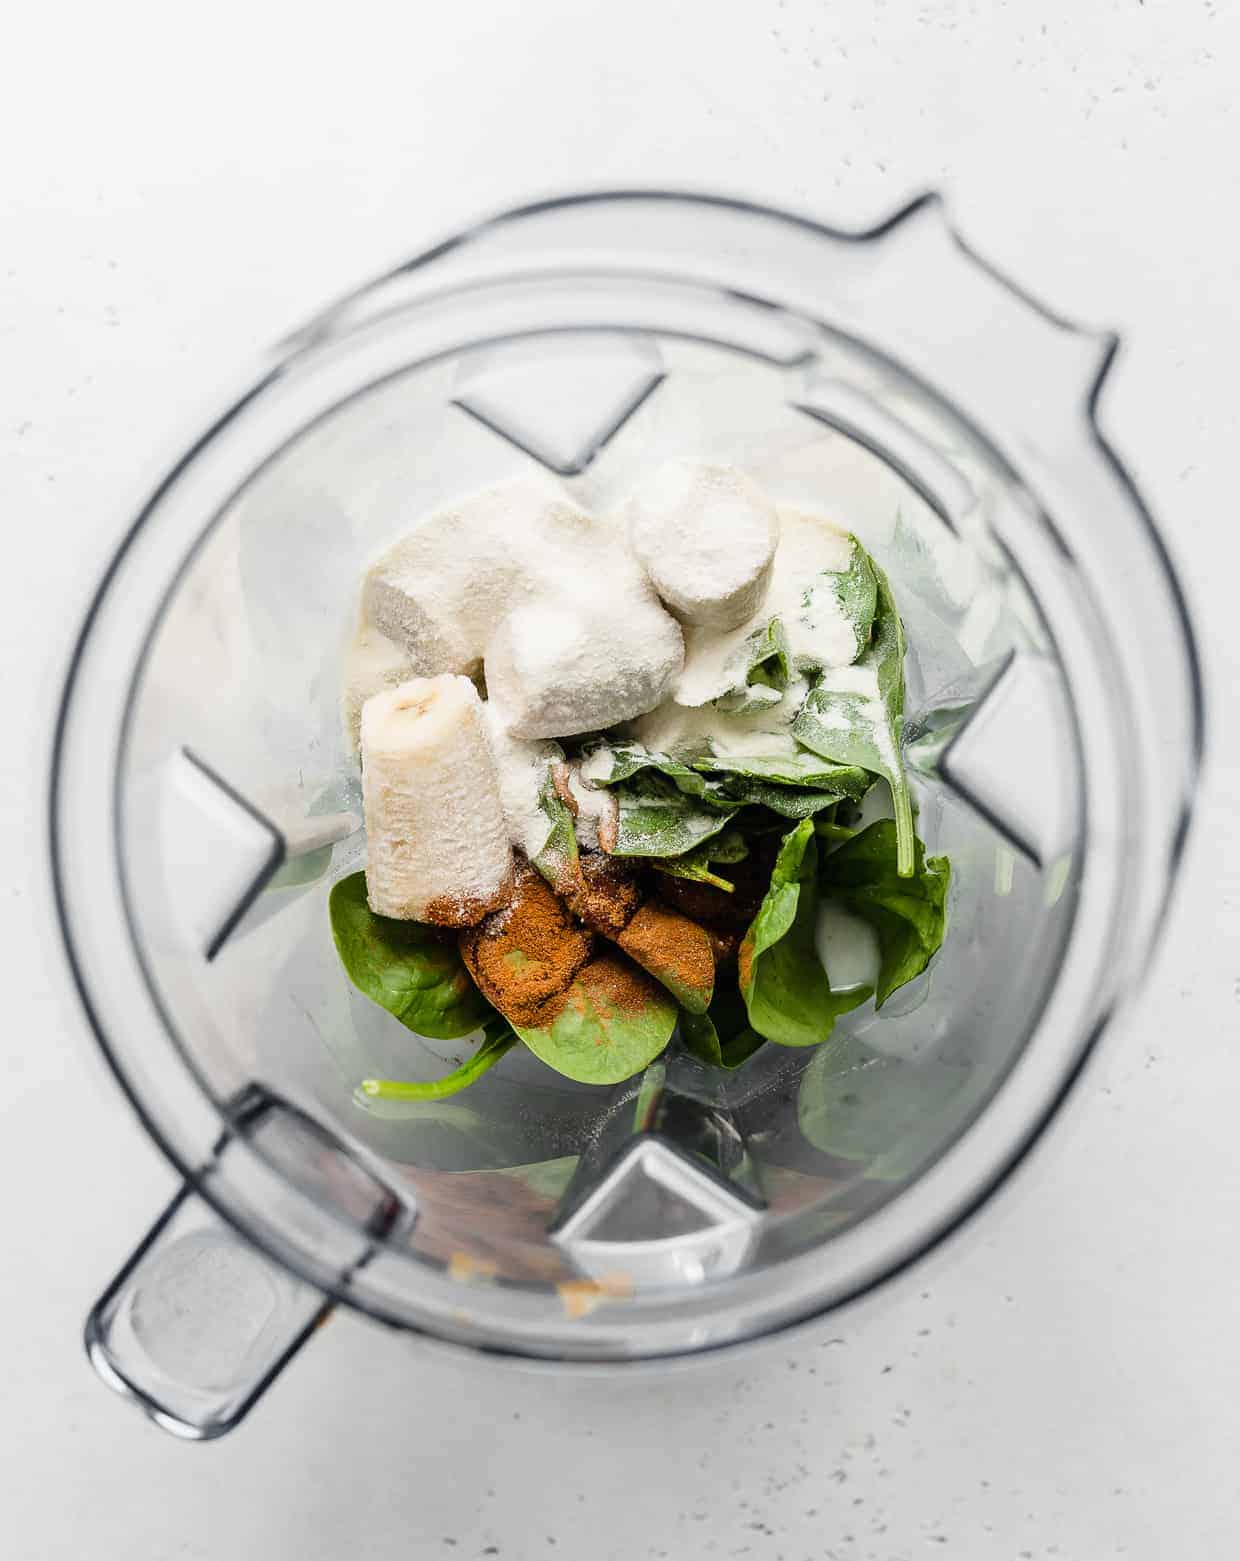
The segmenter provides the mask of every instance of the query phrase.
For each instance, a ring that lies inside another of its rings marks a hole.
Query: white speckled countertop
[[[385,1561],[395,1557],[852,1561],[1225,1557],[1240,1544],[1238,1341],[1240,886],[1240,725],[1225,716],[1240,670],[1236,622],[1240,196],[1239,9],[1223,0],[924,0],[758,0],[746,7],[660,0],[457,0],[449,6],[216,5],[200,14],[126,0],[91,9],[52,2],[9,24],[0,118],[0,504],[8,563],[0,573],[0,661],[6,669],[0,788],[10,868],[0,889],[7,1008],[0,1076],[0,1167],[8,1245],[0,1270],[0,1464],[7,1552],[17,1560]],[[554,188],[652,183],[728,188],[858,226],[925,186],[945,186],[973,243],[1067,313],[1121,328],[1130,343],[1106,392],[1105,421],[1167,529],[1201,627],[1214,713],[1207,785],[1177,911],[1144,999],[1105,1043],[1057,1125],[1007,1192],[946,1249],[862,1307],[741,1356],[616,1384],[462,1362],[342,1315],[233,1439],[196,1450],[166,1439],[107,1393],[88,1370],[77,1342],[84,1308],[174,1184],[104,1075],[69,998],[47,917],[41,810],[48,721],[69,636],[96,576],[149,479],[256,352],[328,297],[473,215]]]

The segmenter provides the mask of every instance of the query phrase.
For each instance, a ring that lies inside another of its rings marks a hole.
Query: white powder
[[[775,506],[751,480],[735,468],[675,460],[660,467],[636,488],[626,507],[629,542],[662,600],[683,623],[726,631],[746,621],[757,608],[766,589],[779,532]]]
[[[610,775],[612,768],[612,749],[604,743],[591,752],[579,765],[579,773],[582,780],[589,785],[606,780]]]
[[[856,695],[875,699],[879,699],[879,689],[876,669],[871,665],[850,665],[831,668],[822,677],[820,686],[829,692]]]
[[[498,775],[501,802],[510,840],[531,859],[542,850],[550,830],[550,820],[539,804],[551,763],[562,757],[558,745],[548,741],[528,741],[513,737],[506,729],[501,712],[492,700],[483,705],[485,726]]]
[[[869,665],[853,665],[829,670],[824,676],[820,685],[825,692],[847,696],[858,702],[852,711],[828,710],[816,712],[816,720],[828,730],[846,730],[856,726],[858,717],[869,728],[875,745],[884,764],[893,769],[899,766],[898,755],[890,734],[887,709],[880,692],[876,667]]]
[[[792,757],[799,749],[787,730],[803,698],[805,686],[801,684],[793,702],[787,699],[753,714],[728,714],[711,707],[685,707],[669,701],[632,725],[633,736],[649,749],[673,755],[691,756],[707,752],[737,756],[762,755]]]
[[[824,519],[796,509],[780,507],[780,539],[772,567],[769,588],[747,621],[726,633],[704,628],[687,628],[685,634],[685,666],[673,692],[678,704],[703,705],[737,685],[744,676],[744,645],[750,635],[765,628],[772,616],[781,618],[794,668],[810,665],[831,666],[851,662],[860,651],[852,625],[841,609],[830,582],[821,582],[822,574],[848,570],[855,542]]]

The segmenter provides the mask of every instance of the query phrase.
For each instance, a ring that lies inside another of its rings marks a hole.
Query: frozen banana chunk
[[[767,590],[779,535],[779,519],[775,506],[747,476],[732,467],[676,461],[660,466],[630,497],[625,512],[630,545],[662,601],[684,624],[723,631],[741,625],[759,609]]]
[[[682,668],[684,652],[682,630],[649,594],[623,593],[577,606],[571,598],[547,599],[514,609],[499,627],[487,648],[485,665],[488,693],[508,731],[520,738],[563,737],[605,728],[652,710],[662,700]]]
[[[368,839],[367,887],[369,906],[378,915],[455,927],[474,925],[488,912],[505,903],[511,892],[514,866],[496,769],[483,721],[482,704],[472,683],[464,676],[442,675],[414,679],[370,697],[361,710],[361,745],[364,812]]]
[[[526,479],[497,485],[432,513],[372,566],[363,586],[362,615],[382,634],[406,648],[419,675],[473,672],[492,632],[509,608],[580,573],[611,535],[611,529],[534,480]]]

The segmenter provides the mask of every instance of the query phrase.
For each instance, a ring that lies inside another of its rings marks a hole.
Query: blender
[[[913,1261],[983,1204],[1047,1124],[1108,1022],[1137,989],[1166,905],[1192,806],[1202,742],[1201,689],[1191,627],[1164,545],[1133,483],[1099,429],[1096,408],[1117,340],[1057,318],[974,254],[930,195],[861,234],[719,197],[627,191],[550,201],[485,221],[342,299],[277,348],[248,387],[189,448],[139,513],[98,591],[75,651],[57,729],[51,800],[52,865],[68,960],[94,1033],[141,1122],[181,1174],[184,1187],[90,1311],[86,1347],[100,1375],[174,1435],[207,1440],[235,1427],[337,1304],[462,1347],[555,1362],[623,1365],[740,1344],[857,1298]],[[734,1074],[705,1067],[676,1042],[639,1077],[609,1089],[573,1083],[518,1047],[462,1098],[367,1102],[357,1088],[364,1077],[436,1078],[468,1056],[471,1044],[420,1039],[353,991],[333,951],[326,902],[332,884],[365,863],[357,763],[340,721],[340,686],[357,584],[369,559],[435,507],[494,481],[534,473],[586,508],[605,513],[652,465],[677,456],[740,465],[770,493],[852,529],[892,579],[909,638],[903,745],[926,847],[953,862],[948,937],[928,972],[876,1013],[870,1005],[843,1017],[829,1048],[765,1048]]]

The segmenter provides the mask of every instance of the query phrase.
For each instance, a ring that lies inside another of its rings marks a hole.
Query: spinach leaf
[[[670,778],[691,795],[701,795],[705,785],[700,775],[688,765],[666,754],[646,748],[634,740],[582,751],[583,765],[603,754],[610,768],[600,775],[601,758],[598,762],[590,762],[590,784],[607,787],[618,785],[644,772],[653,771]]]
[[[859,800],[873,786],[873,779],[865,767],[826,761],[815,752],[801,748],[793,753],[773,753],[769,755],[730,755],[723,753],[694,760],[694,768],[712,776],[740,777],[777,785],[805,787]],[[773,734],[773,748],[777,740]]]
[[[689,918],[655,901],[649,901],[635,912],[615,939],[621,949],[672,994],[684,1010],[695,1013],[704,1013],[713,996],[715,967],[711,941],[705,929]]]
[[[914,873],[914,833],[911,796],[900,752],[904,696],[903,660],[907,648],[903,628],[886,578],[875,565],[878,600],[872,642],[855,666],[827,670],[810,692],[791,729],[795,738],[814,752],[839,763],[860,766],[888,780],[894,803],[898,847],[897,858],[899,875],[906,878]]]
[[[664,1049],[674,1030],[678,1011],[675,1001],[652,979],[618,954],[596,954],[578,972],[565,995],[564,1006],[553,1021],[540,1027],[514,1026],[519,1037],[540,1060],[568,1078],[587,1083],[608,1084],[620,1082],[642,1071]]]
[[[727,713],[748,713],[779,702],[789,681],[791,666],[788,642],[781,620],[773,616],[766,625],[748,636],[734,659],[730,659],[726,674],[733,679],[733,685],[710,702],[716,708]]]
[[[922,973],[943,941],[946,923],[946,898],[950,881],[950,865],[946,857],[926,858],[923,842],[916,838],[913,876],[899,877],[897,867],[898,835],[892,819],[877,820],[822,860],[818,879],[823,892],[869,922],[875,929],[880,947],[880,967],[876,990],[876,1007],[880,1007],[896,990]]]
[[[617,839],[611,854],[619,856],[673,857],[683,855],[724,830],[730,817],[741,805],[730,800],[725,807],[704,805],[680,790],[675,783],[658,774],[645,774],[617,787],[618,815]]]
[[[682,1013],[680,1017],[680,1035],[687,1049],[702,1061],[731,1070],[737,1068],[767,1042],[750,1026],[744,1004],[735,988],[729,985],[718,989],[706,1014]]]
[[[480,1078],[514,1046],[518,1044],[518,1038],[504,1020],[487,1026],[487,1034],[475,1054],[451,1074],[434,1081],[412,1082],[366,1078],[360,1084],[360,1092],[364,1097],[398,1101],[427,1101],[443,1099],[459,1093]]]
[[[647,749],[634,741],[607,747],[610,769],[600,777],[593,765],[589,784],[607,787],[619,786],[637,776],[648,782],[662,776],[673,782],[678,791],[725,812],[731,811],[734,805],[717,779],[700,772],[688,764],[661,752]]]
[[[432,1039],[454,1039],[470,1034],[495,1012],[476,989],[459,955],[454,937],[446,937],[441,930],[411,921],[376,916],[368,906],[364,872],[357,872],[335,883],[329,897],[329,912],[334,942],[349,979],[363,994],[391,1013],[410,1030]]]
[[[862,988],[834,994],[815,947],[817,845],[811,820],[806,819],[784,837],[765,899],[742,942],[738,958],[740,986],[752,1028],[776,1044],[796,1046],[817,1045],[830,1034],[836,1018],[870,997],[872,989]]]
[[[853,630],[855,650],[849,660],[856,660],[869,644],[878,602],[878,585],[876,568],[865,549],[853,538],[849,567],[842,572],[825,572],[816,577],[803,595],[799,617],[810,634],[826,613],[833,617],[840,613],[848,620]],[[799,659],[798,670],[808,670],[823,663],[803,654]]]
[[[764,806],[784,818],[799,820],[810,817],[838,803],[840,797],[838,793],[774,784],[741,778],[729,784],[728,789],[737,800],[750,805]]]
[[[971,1086],[967,1068],[938,1059],[914,1061],[878,1054],[853,1037],[842,1034],[835,1036],[814,1055],[802,1078],[798,1093],[798,1124],[804,1137],[823,1153],[864,1165],[867,1179],[902,1182],[922,1167],[941,1142],[949,1119],[960,1114],[965,1091]]]
[[[679,857],[650,860],[650,866],[657,871],[673,876],[709,884],[731,894],[734,887],[731,881],[713,871],[713,865],[728,866],[744,860],[749,854],[749,847],[739,829],[730,827],[693,850]]]
[[[783,697],[782,691],[766,683],[757,682],[727,691],[710,702],[713,707],[726,714],[748,715],[771,709],[779,704]]]

